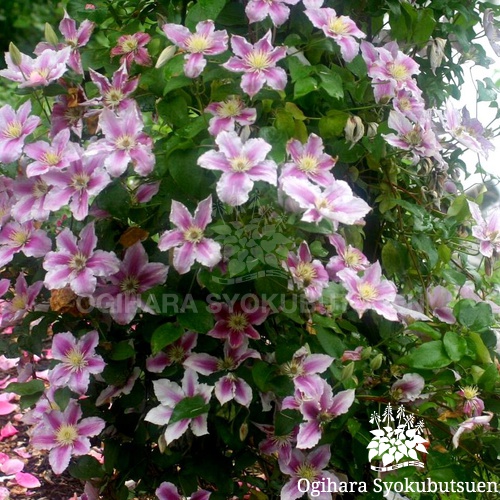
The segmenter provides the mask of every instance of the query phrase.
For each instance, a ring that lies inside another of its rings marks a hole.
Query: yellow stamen
[[[250,53],[247,57],[247,62],[253,69],[258,71],[263,70],[267,68],[271,65],[268,54],[262,51],[257,51]]]
[[[359,285],[358,290],[359,295],[361,299],[368,302],[372,301],[378,297],[378,292],[376,288],[372,285],[369,283],[363,283]]]
[[[66,424],[62,424],[56,432],[56,440],[59,445],[62,446],[72,445],[78,438],[78,431],[76,427],[72,425]]]
[[[234,313],[229,316],[228,324],[231,329],[235,331],[241,332],[245,330],[249,323],[247,317],[242,313]]]
[[[211,44],[209,40],[205,36],[198,34],[192,34],[188,39],[186,43],[189,52],[195,53],[199,53],[209,48],[210,48]]]
[[[184,239],[189,242],[194,243],[198,243],[203,239],[204,235],[204,233],[202,229],[196,226],[191,226],[189,229],[184,232]]]

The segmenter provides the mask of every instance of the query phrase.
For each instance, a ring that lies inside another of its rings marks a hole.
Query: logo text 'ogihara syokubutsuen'
[[[425,427],[422,420],[416,421],[414,416],[406,413],[403,405],[397,408],[395,418],[392,406],[388,404],[382,416],[374,412],[369,421],[378,428],[370,431],[374,436],[367,447],[369,451],[368,458],[370,462],[375,459],[381,461],[382,466],[371,465],[371,470],[382,471],[390,471],[409,466],[424,467],[423,462],[419,460],[418,452],[427,453],[426,445],[427,441],[422,435]]]

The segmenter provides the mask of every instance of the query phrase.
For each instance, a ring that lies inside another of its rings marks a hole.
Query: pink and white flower
[[[288,142],[286,149],[292,161],[284,164],[282,170],[280,181],[290,176],[302,179],[307,179],[323,187],[328,187],[335,180],[333,174],[329,171],[336,165],[336,159],[325,153],[322,138],[314,134],[310,134],[306,143],[304,144],[297,140],[293,139]]]
[[[13,190],[15,198],[11,198],[14,203],[11,209],[11,214],[14,219],[19,222],[25,222],[29,220],[43,221],[48,219],[50,211],[45,208],[45,203],[46,197],[51,188],[45,181],[42,176],[35,176],[28,178],[21,177],[15,180],[13,186]]]
[[[160,405],[150,410],[144,420],[160,426],[166,425],[164,436],[167,445],[180,437],[190,428],[195,436],[200,436],[208,434],[207,423],[207,412],[192,418],[185,418],[174,422],[170,422],[173,413],[176,406],[182,401],[187,398],[200,397],[207,406],[210,400],[213,387],[198,382],[197,374],[193,370],[187,369],[184,375],[181,386],[167,379],[161,379],[153,382],[155,394],[159,401]]]
[[[50,450],[49,455],[49,462],[55,474],[61,474],[68,466],[72,455],[86,455],[91,449],[89,438],[97,435],[105,428],[105,422],[97,417],[90,417],[82,419],[82,410],[76,401],[71,400],[64,411],[53,410],[43,415],[43,424],[37,427],[37,431],[31,436],[31,443],[34,448]]]
[[[222,260],[221,245],[213,240],[205,237],[204,233],[212,218],[212,199],[211,195],[204,200],[200,202],[193,217],[183,204],[174,200],[171,207],[170,220],[177,228],[165,232],[161,237],[158,244],[160,250],[167,251],[175,246],[173,262],[174,268],[181,274],[187,274],[196,261],[207,267],[212,268]]]
[[[152,152],[152,139],[142,131],[144,126],[141,113],[135,104],[131,103],[116,114],[106,107],[101,113],[99,124],[104,134],[105,138],[91,144],[87,149],[87,155],[99,155],[104,161],[104,167],[112,177],[118,177],[125,172],[129,163],[133,164],[135,172],[142,176],[149,175],[153,170],[155,162],[155,157]]]
[[[485,220],[478,205],[474,202],[468,201],[469,209],[473,218],[476,223],[472,228],[472,235],[479,240],[480,244],[479,249],[481,254],[489,258],[498,253],[500,253],[500,210],[494,210]]]
[[[454,448],[458,448],[461,435],[464,433],[472,432],[475,429],[482,428],[489,429],[489,423],[494,415],[492,412],[485,412],[486,414],[481,415],[472,417],[466,420],[460,424],[458,428],[454,433],[452,441],[454,446]]]
[[[274,26],[278,27],[285,23],[289,17],[290,11],[286,4],[291,5],[296,5],[300,0],[250,0],[246,6],[245,11],[250,23],[262,21],[269,16],[271,19]]]
[[[497,56],[500,56],[500,44],[498,43],[500,40],[500,31],[495,24],[495,14],[491,8],[484,9],[483,18],[483,25],[486,36],[492,48]]]
[[[173,483],[167,482],[162,482],[155,492],[158,500],[181,500],[186,497],[180,495],[177,489]],[[201,489],[189,495],[190,500],[208,500],[211,494],[209,491]]]
[[[277,166],[274,161],[265,159],[272,146],[262,139],[250,139],[243,143],[240,137],[234,132],[222,132],[216,137],[215,142],[219,147],[219,151],[209,151],[198,157],[198,165],[209,170],[219,170],[223,172],[216,188],[219,198],[224,202],[232,206],[238,206],[248,201],[249,194],[253,187],[255,181],[263,181],[273,185],[277,185]]]
[[[196,26],[195,33],[191,33],[185,26],[169,23],[165,24],[162,28],[167,38],[179,47],[189,53],[185,57],[184,72],[187,77],[192,78],[196,78],[201,74],[205,67],[207,62],[204,56],[218,55],[226,51],[228,47],[228,36],[226,30],[220,31],[215,31],[214,21],[209,20],[199,22]]]
[[[192,349],[196,346],[198,336],[196,333],[188,331],[177,340],[169,345],[162,351],[157,354],[146,359],[146,369],[153,373],[161,373],[165,368],[174,364],[182,364],[191,353]]]
[[[339,45],[342,56],[346,62],[352,61],[359,51],[359,43],[355,39],[361,39],[366,37],[365,32],[364,34],[348,16],[338,16],[335,10],[330,8],[323,8],[311,9],[307,8],[305,13],[316,28],[322,29],[326,36],[333,39]]]
[[[52,355],[53,359],[60,361],[49,373],[48,377],[52,387],[68,387],[73,391],[79,394],[85,394],[88,388],[90,381],[90,375],[101,374],[106,365],[101,356],[95,353],[95,349],[99,343],[99,333],[94,330],[87,333],[78,339],[73,336],[70,332],[59,333],[54,335],[52,341]]]
[[[477,386],[464,386],[456,393],[464,399],[462,403],[462,410],[465,415],[469,417],[476,417],[482,414],[484,410],[485,406],[484,401],[477,396],[481,393],[480,392]]]
[[[52,170],[60,170],[69,166],[71,162],[78,160],[80,157],[79,150],[70,140],[70,129],[64,129],[53,138],[51,145],[43,141],[38,141],[25,146],[25,154],[35,161],[29,164],[26,169],[26,173],[27,177],[44,174]]]
[[[323,289],[327,287],[329,282],[328,274],[319,260],[315,259],[313,261],[307,242],[302,242],[296,255],[292,251],[288,255],[287,261],[283,263],[283,267],[288,270],[292,276],[293,284],[297,286],[304,292],[306,299],[310,302],[315,302],[321,298]]]
[[[286,87],[287,79],[286,73],[282,68],[276,67],[276,63],[286,56],[286,47],[273,47],[271,43],[272,34],[269,30],[265,36],[258,41],[253,45],[248,42],[245,38],[234,34],[231,39],[231,45],[235,56],[233,56],[225,63],[222,66],[232,72],[243,72],[241,83],[241,89],[251,97],[258,93],[266,83],[274,90],[282,90]]]
[[[455,324],[456,320],[452,308],[448,306],[452,300],[452,296],[451,292],[441,285],[430,287],[426,290],[427,302],[431,310],[433,315],[443,322],[450,324]]]
[[[12,222],[6,224],[0,232],[0,268],[11,262],[16,253],[21,252],[28,257],[43,257],[52,248],[52,243],[50,239],[42,229],[37,229],[32,221],[28,221],[24,223]]]
[[[340,234],[333,234],[327,237],[332,245],[333,245],[337,252],[336,256],[331,257],[326,267],[330,279],[338,281],[337,273],[347,268],[352,269],[357,272],[365,270],[370,264],[365,255],[358,249],[347,244]]]
[[[208,112],[215,116],[210,119],[208,132],[215,137],[223,131],[231,132],[235,130],[235,125],[246,126],[254,123],[257,115],[255,108],[247,108],[242,100],[237,96],[231,96],[224,101],[212,103],[205,108],[205,112]]]
[[[28,286],[24,274],[19,274],[14,289],[14,295],[11,300],[3,302],[0,308],[1,313],[0,324],[2,328],[17,324],[24,316],[27,312],[33,310],[35,306],[37,297],[38,297],[43,286],[43,281],[35,281],[32,285]]]
[[[398,321],[397,312],[393,305],[396,298],[397,289],[394,283],[382,278],[381,266],[378,261],[365,270],[361,278],[353,269],[344,269],[337,274],[348,292],[346,298],[350,305],[358,314],[360,318],[364,314],[366,310],[372,309],[387,319],[393,321]]]
[[[129,96],[136,90],[139,82],[139,77],[135,77],[130,79],[128,73],[126,65],[122,64],[118,70],[114,72],[111,81],[106,77],[97,72],[92,69],[89,69],[90,76],[92,81],[98,88],[101,96],[102,102],[105,106],[113,109],[117,108],[122,109],[130,105],[130,100]]]
[[[305,209],[302,219],[303,221],[319,223],[321,220],[326,219],[331,221],[335,230],[337,229],[339,223],[351,225],[360,223],[362,219],[371,209],[367,203],[360,198],[354,196],[350,187],[345,181],[340,181],[334,180],[323,192],[319,186],[314,185],[307,180],[294,177],[288,177],[283,180],[283,191],[299,204],[300,208]]]
[[[142,66],[150,66],[152,63],[151,58],[146,47],[145,46],[151,41],[151,36],[143,32],[136,32],[138,33],[124,35],[119,38],[115,47],[111,51],[111,56],[121,55],[120,64],[125,64],[128,69],[131,67],[132,62]]]
[[[0,70],[0,75],[9,80],[20,83],[19,88],[31,87],[46,86],[62,77],[67,70],[67,66],[71,53],[71,48],[67,47],[59,51],[56,51],[48,49],[43,51],[38,57],[34,59],[24,54],[21,54],[21,62],[19,66],[12,61],[11,55],[7,52],[5,55],[5,60],[7,64],[7,69]]]
[[[126,250],[124,258],[117,273],[109,277],[110,284],[98,288],[95,295],[96,304],[101,308],[109,309],[112,317],[118,324],[124,325],[130,323],[139,309],[152,313],[153,311],[142,298],[142,294],[155,286],[165,283],[168,270],[168,266],[158,262],[150,263],[146,252],[141,243],[137,242]]]
[[[120,261],[113,252],[107,252],[100,250],[95,250],[97,243],[97,239],[93,222],[81,229],[79,241],[67,227],[56,237],[57,251],[48,253],[44,258],[43,266],[47,273],[45,279],[45,284],[48,289],[60,289],[68,285],[78,295],[84,297],[91,297],[96,288],[98,276],[107,276],[117,273],[120,267]]]
[[[425,386],[425,379],[420,375],[416,373],[405,373],[403,377],[394,383],[391,387],[390,392],[393,398],[400,402],[412,402],[420,396]]]
[[[21,155],[26,137],[32,133],[40,123],[40,118],[36,116],[30,116],[31,110],[31,102],[27,101],[19,107],[19,111],[15,111],[10,105],[4,105],[0,110],[0,162],[5,163],[10,163],[19,159]]]

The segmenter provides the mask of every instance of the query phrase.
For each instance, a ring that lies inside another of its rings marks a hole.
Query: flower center
[[[372,285],[369,283],[363,283],[359,285],[358,290],[359,295],[362,300],[369,302],[377,298],[378,296],[378,292],[376,288]]]
[[[28,232],[21,229],[13,232],[10,237],[10,240],[16,244],[20,246],[22,246],[26,244],[29,240],[29,234]]]
[[[59,446],[65,446],[72,445],[78,438],[78,431],[76,426],[67,424],[62,424],[56,432],[56,440]]]
[[[111,107],[113,107],[119,105],[124,98],[124,96],[123,92],[119,89],[113,87],[107,92],[106,93],[104,99],[105,103]]]
[[[238,116],[241,112],[242,108],[242,102],[236,99],[231,99],[222,103],[218,108],[217,112],[218,116],[225,118],[230,117]]]
[[[49,189],[49,187],[44,181],[40,179],[40,180],[36,181],[33,187],[33,188],[32,192],[34,197],[38,199],[41,198],[46,195]]]
[[[248,170],[252,167],[251,163],[247,157],[243,156],[239,156],[235,157],[230,160],[230,164],[233,171],[238,172],[244,172]]]
[[[168,358],[169,358],[172,363],[181,363],[185,358],[185,352],[183,348],[181,346],[177,345],[172,345],[167,348],[167,349],[166,353]]]
[[[247,318],[245,314],[241,313],[234,313],[229,316],[228,324],[231,329],[235,331],[241,332],[245,330],[249,323]]]
[[[318,167],[318,163],[317,158],[314,157],[310,155],[304,155],[300,157],[298,164],[298,168],[302,171],[308,173],[314,173],[317,171]]]
[[[253,70],[258,71],[263,70],[267,68],[271,65],[268,54],[262,51],[255,51],[247,55],[247,63]]]
[[[355,252],[351,250],[347,249],[344,255],[344,260],[345,264],[349,267],[353,267],[357,266],[360,262],[360,256]]]
[[[72,180],[71,184],[74,189],[78,191],[80,191],[86,189],[90,180],[90,176],[83,174],[77,174],[72,177]]]
[[[22,134],[22,124],[17,120],[13,120],[15,121],[10,122],[7,126],[3,133],[4,138],[5,137],[14,139],[15,138],[19,138]]]
[[[402,81],[406,80],[410,77],[409,76],[408,70],[403,64],[393,63],[389,65],[389,72],[394,79],[399,82]]]
[[[13,309],[16,311],[18,311],[26,309],[27,301],[27,297],[24,295],[16,295],[12,300],[11,304]]]
[[[301,464],[297,470],[296,474],[300,477],[306,479],[310,481],[313,481],[317,477],[317,473],[316,469],[311,466],[312,465],[305,463],[307,464]]]
[[[139,280],[134,276],[127,276],[119,285],[121,292],[128,295],[137,294],[137,293],[139,289]]]
[[[315,200],[315,205],[318,210],[327,209],[331,208],[330,207],[330,204],[326,198],[319,198]]]
[[[70,47],[75,48],[78,46],[78,40],[76,37],[72,37],[70,38],[66,38],[65,41]]]
[[[77,371],[82,369],[87,366],[88,363],[84,355],[78,348],[74,347],[66,354],[67,363],[70,364],[73,369]]]
[[[53,151],[48,151],[50,152],[45,153],[42,158],[44,162],[45,163],[50,166],[54,166],[58,164],[61,160],[61,156]]]
[[[135,139],[132,137],[128,135],[122,135],[117,138],[115,142],[115,147],[116,145],[117,149],[129,151],[131,149],[135,146]]]
[[[463,394],[466,400],[471,400],[477,397],[479,393],[479,391],[478,387],[474,386],[467,386],[462,388]]]
[[[232,357],[228,357],[226,358],[217,360],[217,366],[218,370],[233,370],[236,368],[236,364]]]
[[[196,226],[192,226],[184,232],[184,239],[189,242],[194,243],[200,243],[204,236],[204,233],[202,229]]]
[[[335,17],[337,18],[332,18],[329,22],[328,27],[331,32],[338,35],[344,35],[349,32],[348,31],[348,26],[347,24],[342,17]]]
[[[135,38],[131,37],[127,37],[127,39],[123,41],[121,47],[124,53],[129,53],[135,51],[138,47],[138,42]]]
[[[292,360],[288,362],[281,365],[281,372],[286,375],[292,378],[299,376],[304,374],[304,370],[302,364],[293,358]]]
[[[69,267],[77,271],[80,271],[85,268],[87,260],[87,257],[85,256],[80,252],[79,252],[75,255],[74,255],[69,264]]]
[[[31,72],[29,76],[29,80],[33,82],[43,81],[47,79],[49,75],[49,69],[47,68],[41,68],[31,71]]]
[[[403,136],[408,145],[413,146],[418,146],[422,143],[422,138],[421,134],[419,130],[414,129]]]
[[[204,36],[199,34],[192,34],[188,39],[186,43],[188,51],[192,53],[198,53],[202,52],[207,49],[211,46],[210,40]]]
[[[295,273],[297,277],[302,281],[305,287],[309,286],[313,280],[318,276],[316,270],[312,264],[307,262],[299,262],[296,268]]]

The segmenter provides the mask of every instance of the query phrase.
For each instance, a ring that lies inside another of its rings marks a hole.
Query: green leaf
[[[420,369],[435,369],[442,368],[449,365],[452,361],[447,354],[442,341],[430,341],[416,348],[408,355],[402,358],[399,362],[413,368]]]
[[[13,382],[9,384],[6,388],[6,392],[12,392],[17,394],[21,396],[26,396],[33,395],[44,392],[45,386],[42,380],[36,379],[28,382],[21,383],[19,382]]]
[[[275,416],[274,426],[275,424],[274,432],[276,436],[285,436],[291,433],[297,425],[301,423],[302,419],[302,416],[299,411],[286,409],[276,413]]]
[[[447,212],[447,216],[456,218],[460,222],[466,219],[469,215],[469,210],[466,195],[460,195],[454,198]]]
[[[274,376],[274,368],[266,362],[257,359],[252,368],[252,376],[255,383],[258,388],[263,392],[267,392],[269,389],[269,383],[270,379]]]
[[[72,392],[68,387],[64,387],[64,388],[57,389],[54,394],[54,400],[57,405],[58,405],[60,410],[64,411],[72,397]]]
[[[342,99],[344,96],[343,81],[341,76],[338,73],[321,71],[318,73],[321,81],[320,87],[324,89],[330,96],[336,99]]]
[[[319,121],[319,128],[320,134],[324,139],[333,138],[339,137],[344,135],[344,128],[346,124],[350,114],[340,111],[331,112],[330,111],[328,115],[323,117]]]
[[[130,209],[130,204],[128,201],[130,197],[127,191],[122,184],[119,179],[116,179],[99,194],[97,201],[99,207],[108,212],[113,216],[119,219],[126,219]]]
[[[318,89],[318,84],[316,80],[312,77],[307,77],[299,79],[295,82],[294,89],[294,99],[297,99],[306,95]]]
[[[175,405],[173,412],[169,421],[169,424],[175,423],[185,419],[191,419],[209,412],[210,404],[206,403],[201,395],[197,395],[195,396],[185,398]]]
[[[176,324],[172,323],[165,323],[159,327],[153,332],[151,340],[151,344],[152,354],[156,354],[162,350],[165,346],[169,345],[177,340],[181,337],[185,330],[180,326]]]
[[[215,21],[225,6],[227,0],[199,0],[189,7],[185,23],[188,28],[192,31],[194,30],[196,24],[201,21],[211,20]]]
[[[206,302],[196,300],[187,302],[183,306],[184,311],[177,315],[177,319],[181,326],[196,333],[206,333],[214,327],[214,318]]]
[[[473,343],[475,349],[476,357],[481,363],[488,364],[492,363],[491,357],[488,349],[484,343],[482,339],[480,334],[476,332],[471,332],[469,335]]]
[[[435,340],[441,340],[441,333],[437,330],[424,322],[417,321],[412,323],[408,326],[408,330],[423,333],[428,336]]]
[[[382,257],[382,264],[388,276],[396,276],[400,277],[406,274],[409,268],[409,261],[408,252],[405,246],[394,240],[388,240],[386,244],[383,246],[381,255]]]
[[[456,303],[454,307],[454,314],[460,324],[467,327],[472,330],[477,331],[489,327],[493,322],[493,317],[491,307],[489,304],[483,302],[477,303],[470,299],[464,299]]]
[[[285,132],[278,130],[274,127],[262,127],[259,132],[259,137],[263,138],[267,142],[272,145],[272,149],[268,156],[279,164],[285,160],[286,152],[286,145],[288,138]]]
[[[104,476],[104,471],[101,465],[97,459],[89,455],[84,455],[78,459],[76,463],[70,465],[69,469],[69,473],[74,477],[78,479],[85,480],[90,480],[94,478],[99,478]]]
[[[446,352],[450,358],[452,360],[456,362],[461,360],[464,356],[466,352],[467,348],[467,343],[465,339],[454,332],[450,331],[445,333],[443,340],[443,342]]]
[[[319,342],[324,349],[325,353],[335,358],[340,358],[345,350],[345,346],[338,336],[332,331],[322,327],[318,325],[314,325],[314,330],[315,328],[317,338]]]
[[[122,341],[113,345],[113,348],[110,354],[110,359],[117,361],[129,359],[135,356],[135,348],[131,345],[129,341]]]

